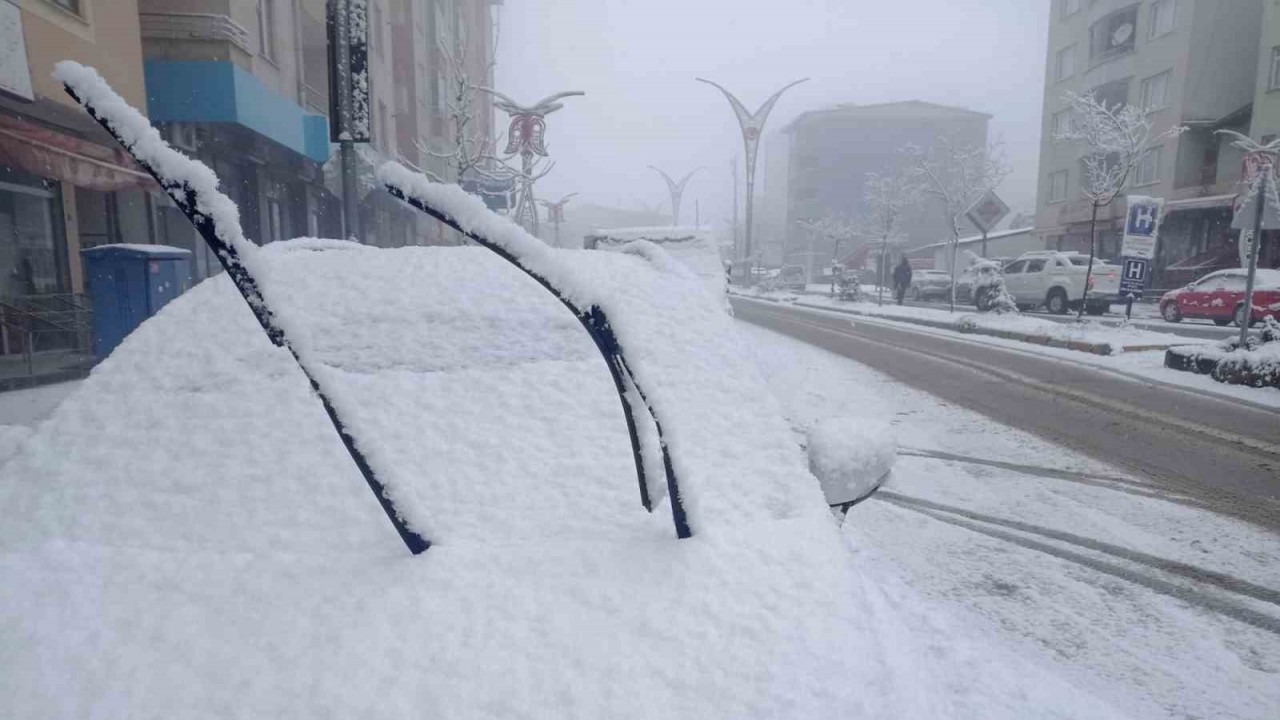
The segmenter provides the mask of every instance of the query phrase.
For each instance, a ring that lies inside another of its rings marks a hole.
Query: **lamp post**
[[[550,166],[535,176],[535,165],[538,157],[548,157],[545,138],[546,128],[545,117],[564,106],[556,101],[566,97],[586,95],[581,91],[567,91],[554,94],[530,106],[521,105],[505,95],[489,88],[479,88],[496,97],[494,106],[506,112],[510,119],[508,142],[503,154],[509,157],[519,154],[522,160],[519,197],[513,216],[518,224],[524,225],[535,236],[538,230],[538,215],[533,194],[533,183],[549,172]]]
[[[555,247],[561,247],[560,226],[564,219],[564,208],[571,198],[579,193],[571,193],[562,197],[559,201],[553,202],[542,200],[537,201],[547,209],[548,219],[554,226]]]
[[[700,82],[706,83],[720,90],[729,102],[739,122],[744,144],[745,162],[745,189],[746,193],[745,218],[744,256],[750,259],[753,255],[752,235],[753,231],[753,196],[755,165],[759,140],[767,118],[780,96],[788,89],[807,80],[806,78],[792,82],[778,90],[761,105],[755,113],[750,113],[737,98],[722,86],[712,81],[701,78],[695,78]]]
[[[672,210],[672,226],[678,226],[680,219],[680,210],[683,192],[688,182],[692,176],[702,168],[696,168],[688,173],[678,182],[675,181],[657,166],[649,165],[648,167],[661,175],[667,185],[670,194]]]

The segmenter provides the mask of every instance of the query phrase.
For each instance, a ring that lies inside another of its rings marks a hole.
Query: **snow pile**
[[[373,249],[338,242],[271,244],[258,257],[285,310],[294,316],[328,382],[342,389],[363,441],[399,471],[437,530],[435,546],[417,558],[406,555],[289,354],[268,341],[224,274],[200,284],[133,332],[18,450],[0,477],[0,697],[12,717],[352,717],[761,718],[901,715],[903,696],[848,682],[888,671],[884,658],[859,640],[874,635],[874,618],[859,616],[848,557],[785,425],[762,423],[769,393],[729,348],[684,366],[693,378],[653,393],[670,414],[673,451],[702,504],[693,539],[674,540],[669,517],[639,507],[626,432],[608,371],[574,317],[532,280],[481,247]],[[639,369],[666,382],[669,364],[689,361],[680,344],[726,318],[697,290],[630,254],[563,251],[582,260],[572,271],[616,275],[622,285],[699,299],[687,330],[671,328],[664,347],[644,354],[651,327],[624,320]],[[776,480],[804,481],[819,511],[810,516],[771,521]],[[704,415],[685,415],[680,393],[691,403],[717,401]],[[690,436],[690,422],[709,425]]]
[[[635,379],[652,404],[663,430],[693,532],[741,523],[822,512],[823,504],[819,489],[788,434],[775,401],[766,393],[745,392],[742,381],[759,384],[757,370],[742,346],[732,320],[701,286],[682,273],[666,272],[634,254],[552,249],[514,224],[488,210],[479,199],[454,186],[438,184],[393,162],[379,169],[380,180],[454,220],[465,230],[486,238],[551,284],[580,308],[600,307],[607,315]]]
[[[820,482],[828,504],[833,505],[851,502],[863,498],[881,483],[892,468],[897,458],[897,436],[889,426],[855,418],[839,417],[822,420],[809,427],[807,439],[810,469]]]

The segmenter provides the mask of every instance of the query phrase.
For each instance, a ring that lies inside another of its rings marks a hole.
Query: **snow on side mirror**
[[[843,515],[853,505],[874,493],[885,481],[897,458],[897,443],[895,434],[889,426],[852,418],[838,417],[818,421],[808,430],[807,445],[810,470],[818,478],[829,506],[840,510]]]

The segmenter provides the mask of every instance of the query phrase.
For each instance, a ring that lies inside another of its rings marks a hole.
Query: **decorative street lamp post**
[[[658,167],[649,164],[648,168],[652,169],[662,176],[668,187],[671,199],[672,213],[672,222],[673,226],[678,226],[680,219],[680,210],[683,193],[687,183],[692,176],[702,168],[696,168],[688,173],[678,182],[675,181]]]
[[[741,102],[725,88],[715,82],[701,78],[695,78],[700,82],[708,84],[720,90],[729,102],[739,122],[743,138],[745,157],[745,192],[746,190],[744,257],[750,259],[753,255],[752,239],[753,225],[753,196],[755,165],[759,140],[768,116],[781,95],[789,88],[806,81],[808,78],[797,80],[781,88],[765,101],[754,114],[748,112]]]
[[[553,223],[555,235],[554,247],[561,247],[560,226],[564,219],[564,208],[571,198],[579,193],[571,193],[562,197],[559,201],[553,202],[542,200],[537,201],[547,209],[548,221]]]
[[[479,88],[498,98],[493,104],[510,116],[508,143],[503,153],[508,157],[519,154],[522,160],[518,198],[513,216],[517,222],[536,235],[538,230],[538,215],[533,194],[533,183],[549,171],[550,167],[535,176],[536,157],[548,157],[545,139],[546,128],[545,116],[563,107],[557,100],[567,97],[586,95],[581,91],[571,91],[556,93],[530,106],[522,106],[503,94],[488,88]]]

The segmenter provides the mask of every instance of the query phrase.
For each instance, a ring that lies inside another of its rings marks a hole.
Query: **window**
[[[56,6],[83,18],[82,5],[81,0],[49,0],[50,3]]]
[[[1149,38],[1157,38],[1172,32],[1176,22],[1176,0],[1155,0],[1151,6],[1150,19]]]
[[[275,10],[274,4],[276,0],[258,0],[258,19],[260,39],[260,53],[264,58],[274,61],[276,55],[275,40],[276,35]]]
[[[1044,270],[1046,263],[1046,259],[1034,259],[1028,261],[1024,272],[1029,273],[1038,273]]]
[[[1168,88],[1171,76],[1171,71],[1167,70],[1163,72],[1143,80],[1140,87],[1140,104],[1143,109],[1148,112],[1168,107]]]
[[[1273,90],[1280,89],[1280,45],[1272,48],[1270,71],[1268,89]]]
[[[1089,91],[1098,102],[1108,108],[1114,108],[1128,104],[1129,94],[1129,78],[1102,84]]]
[[[1138,161],[1135,169],[1134,185],[1140,186],[1153,184],[1159,182],[1161,147],[1153,148],[1142,155]]]
[[[1060,9],[1060,19],[1065,19],[1073,15],[1080,10],[1080,0],[1061,0]]]
[[[1070,132],[1072,121],[1072,111],[1068,109],[1053,114],[1052,118],[1051,133],[1054,139],[1058,139]]]
[[[1061,202],[1067,200],[1067,193],[1069,173],[1066,169],[1049,174],[1050,183],[1049,202]]]
[[[1003,273],[1007,275],[1012,274],[1017,274],[1022,273],[1027,264],[1027,260],[1020,260],[1012,263],[1004,268]]]
[[[1072,45],[1061,49],[1057,52],[1055,60],[1055,81],[1060,81],[1070,77],[1075,74],[1076,68],[1076,46]]]
[[[1136,32],[1138,5],[1135,4],[1106,16],[1094,23],[1090,29],[1090,62],[1101,62],[1133,51]]]

